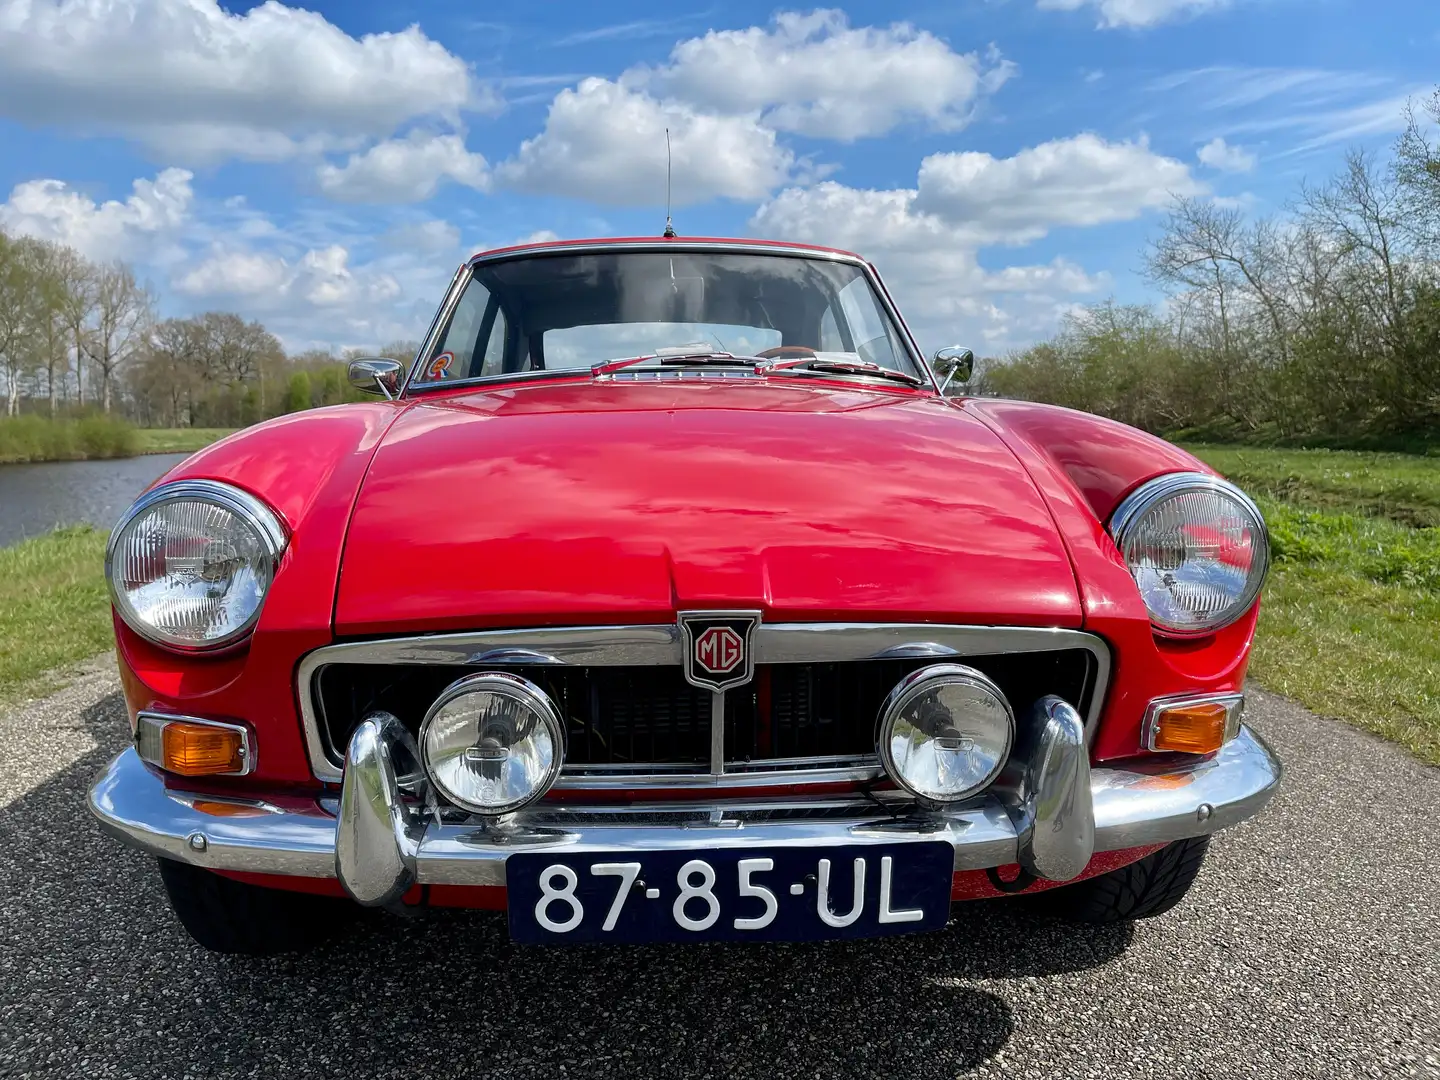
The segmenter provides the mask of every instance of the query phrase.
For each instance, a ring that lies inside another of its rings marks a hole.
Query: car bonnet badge
[[[718,692],[747,683],[753,678],[752,634],[761,621],[760,612],[738,611],[681,612],[678,617],[684,652],[684,675],[690,684]]]

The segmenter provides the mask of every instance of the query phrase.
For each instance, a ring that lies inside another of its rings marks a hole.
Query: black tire
[[[161,857],[158,861],[161,877],[174,913],[190,936],[203,947],[214,952],[255,956],[304,951],[326,939],[354,916],[354,906],[349,901],[303,893],[266,888],[230,879],[206,870]]]
[[[1182,901],[1199,873],[1209,845],[1209,836],[1174,842],[1132,864],[1073,885],[1053,890],[1045,896],[1056,914],[1075,921],[1096,924],[1107,924],[1162,915]]]

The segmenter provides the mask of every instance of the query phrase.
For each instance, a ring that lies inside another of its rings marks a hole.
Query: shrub
[[[83,418],[75,423],[76,441],[84,456],[90,458],[108,458],[134,456],[139,451],[139,440],[134,427],[122,420],[106,416],[97,415]]]
[[[100,415],[87,416],[76,420],[55,420],[34,415],[0,419],[0,463],[66,460],[131,456],[139,452],[139,438],[133,426],[121,419]]]

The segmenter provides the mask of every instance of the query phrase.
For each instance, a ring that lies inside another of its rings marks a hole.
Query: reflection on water
[[[59,525],[89,523],[108,531],[134,497],[188,454],[164,454],[114,460],[79,461],[0,465],[0,547],[43,533]]]

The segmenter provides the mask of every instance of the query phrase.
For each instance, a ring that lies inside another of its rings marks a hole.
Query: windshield
[[[913,375],[921,375],[861,267],[849,263],[777,254],[612,251],[599,253],[536,255],[477,265],[444,330],[418,368],[413,383],[423,385],[543,370],[583,369],[607,360],[661,354],[717,352],[790,359],[809,355],[874,364]]]

